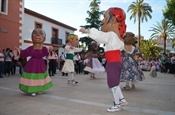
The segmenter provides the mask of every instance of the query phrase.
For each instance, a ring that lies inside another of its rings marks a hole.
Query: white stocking
[[[126,101],[121,90],[120,86],[117,86],[117,90],[119,94],[119,99],[123,101],[121,102],[126,102]]]
[[[124,81],[127,83],[125,84],[129,86],[129,80]]]
[[[111,88],[113,95],[115,104],[118,106],[120,106],[119,99],[120,99],[119,95],[120,97],[118,90],[118,86],[114,86],[116,87]]]
[[[68,78],[69,81],[74,80],[74,73],[72,71],[69,75],[69,80]]]
[[[131,84],[135,85],[135,81],[131,81]]]

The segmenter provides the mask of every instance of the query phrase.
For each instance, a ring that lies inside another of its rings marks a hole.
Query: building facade
[[[21,19],[22,21],[22,12],[24,4],[23,5],[24,1],[22,0],[0,0],[0,49],[10,48],[14,48],[16,46],[21,46],[21,43],[18,41],[21,41],[22,37],[21,35],[22,31],[21,30],[22,24]]]
[[[67,38],[67,37],[69,34],[73,34],[76,29],[67,25],[50,18],[46,16],[42,15],[38,13],[25,8],[24,9],[24,13],[22,27],[22,39],[21,44],[22,42],[21,48],[25,48],[32,44],[31,38],[31,34],[34,28],[42,28],[46,33],[46,39],[44,43],[44,45],[49,46],[51,45],[52,46],[57,50],[58,50],[58,53],[62,52],[63,48],[62,49],[63,44],[66,44]]]
[[[9,48],[13,49],[14,47],[18,47],[22,49],[24,49],[32,44],[31,38],[31,34],[34,28],[42,28],[46,33],[46,39],[44,45],[47,46],[54,46],[55,49],[57,49],[59,54],[63,51],[62,45],[66,43],[67,37],[70,34],[75,33],[73,32],[77,29],[68,25],[67,25],[55,20],[31,10],[24,8],[24,0],[0,0],[0,10],[1,8],[0,15],[0,49],[4,49]]]

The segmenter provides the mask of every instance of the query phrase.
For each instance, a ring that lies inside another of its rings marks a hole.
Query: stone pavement
[[[0,115],[175,115],[175,78],[173,74],[168,74],[158,73],[158,76],[154,78],[149,76],[149,72],[144,72],[146,78],[144,81],[136,83],[136,89],[130,90],[126,90],[122,89],[124,95],[126,99],[129,103],[128,106],[123,106],[122,111],[118,112],[110,113],[105,110],[113,104],[113,98],[111,93],[107,86],[105,73],[95,75],[98,78],[94,80],[90,80],[89,75],[79,74],[75,74],[76,78],[79,82],[77,85],[67,85],[67,76],[61,76],[61,72],[58,71],[56,76],[53,76],[52,79],[54,86],[42,94],[33,97],[20,91],[18,87],[20,77],[19,74],[12,76],[8,77],[6,76],[0,80]],[[120,85],[121,88],[125,85],[122,81]]]

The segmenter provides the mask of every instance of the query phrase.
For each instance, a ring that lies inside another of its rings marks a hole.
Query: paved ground
[[[18,89],[18,85],[20,77],[17,73],[17,75],[0,79],[0,115],[118,115],[116,114],[125,115],[175,115],[175,78],[172,74],[168,74],[158,73],[158,76],[155,78],[150,77],[148,72],[144,72],[146,77],[146,80],[137,83],[136,89],[132,90],[122,90],[125,97],[130,105],[122,107],[122,111],[118,112],[110,113],[105,110],[111,105],[113,100],[112,95],[106,84],[106,78],[105,73],[97,75],[97,80],[90,80],[89,75],[85,75],[81,74],[75,76],[79,82],[76,86],[66,84],[67,82],[67,77],[63,77],[59,71],[56,76],[52,77],[52,80],[55,86],[44,93],[44,94],[33,97],[22,92]],[[123,82],[119,85],[122,87],[125,85]]]

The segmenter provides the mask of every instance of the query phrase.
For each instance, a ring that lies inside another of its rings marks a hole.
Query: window
[[[70,33],[66,32],[65,35],[65,43],[69,42],[68,41],[68,37]]]
[[[53,28],[52,26],[52,34],[51,43],[54,44],[61,44],[60,40],[59,42],[58,33],[58,29],[57,28]]]
[[[58,29],[52,28],[52,37],[54,38],[58,38]]]
[[[35,23],[35,28],[42,28],[42,23],[36,22]]]
[[[8,4],[8,0],[0,0],[0,12],[3,13],[7,14]]]

